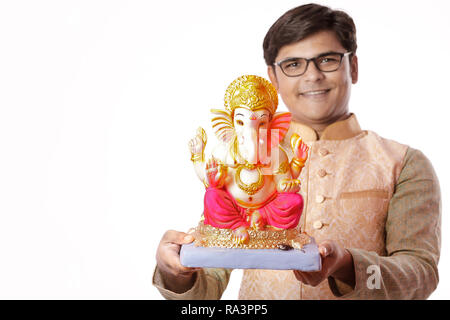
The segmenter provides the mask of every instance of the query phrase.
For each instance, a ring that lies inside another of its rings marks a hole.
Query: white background
[[[162,299],[151,283],[158,242],[166,229],[186,230],[196,224],[202,210],[203,187],[196,177],[190,162],[187,142],[200,124],[210,132],[209,111],[210,107],[221,107],[226,86],[241,74],[267,75],[261,47],[264,35],[275,20],[287,10],[302,3],[298,1],[90,1],[0,1],[0,299]],[[359,81],[353,88],[350,109],[355,112],[362,127],[423,151],[432,162],[440,180],[443,199],[443,241],[440,265],[440,285],[430,298],[450,299],[448,216],[448,193],[450,189],[448,128],[449,124],[450,24],[448,17],[449,1],[322,1],[320,2],[346,11],[354,18],[358,31]],[[223,298],[237,298],[241,272],[235,271]]]

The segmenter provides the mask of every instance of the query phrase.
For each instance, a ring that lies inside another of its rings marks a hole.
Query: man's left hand
[[[330,276],[343,282],[353,287],[355,286],[355,275],[352,255],[349,251],[342,247],[332,240],[327,240],[319,244],[319,250],[322,260],[322,270],[315,272],[305,272],[297,270],[293,270],[297,279],[303,283],[315,287]]]

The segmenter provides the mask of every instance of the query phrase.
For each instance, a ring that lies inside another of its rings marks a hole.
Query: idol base
[[[247,269],[261,269],[284,270],[317,271],[321,271],[321,258],[319,253],[317,244],[313,240],[299,249],[282,250],[280,249],[250,249],[209,247],[195,246],[194,243],[183,245],[180,252],[180,258],[182,266],[191,267],[214,268]]]

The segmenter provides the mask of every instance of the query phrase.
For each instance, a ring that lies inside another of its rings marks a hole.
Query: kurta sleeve
[[[391,199],[389,205],[385,228],[386,234],[386,256],[381,256],[375,253],[359,249],[347,248],[352,255],[355,269],[355,288],[351,288],[333,277],[328,277],[330,288],[335,296],[345,299],[425,299],[436,289],[439,279],[437,266],[439,261],[441,241],[441,200],[439,183],[430,161],[418,150],[409,148],[405,156],[404,164]]]
[[[201,269],[198,273],[193,287],[187,291],[182,293],[176,293],[166,289],[163,278],[158,268],[156,266],[153,277],[153,284],[160,292],[165,299],[172,300],[219,300],[227,287],[232,269],[208,268]]]

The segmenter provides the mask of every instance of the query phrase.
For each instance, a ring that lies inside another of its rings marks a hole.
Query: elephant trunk
[[[248,128],[242,132],[242,137],[240,140],[239,150],[242,157],[250,164],[266,163],[268,158],[267,151],[267,129],[259,130],[256,128]]]

